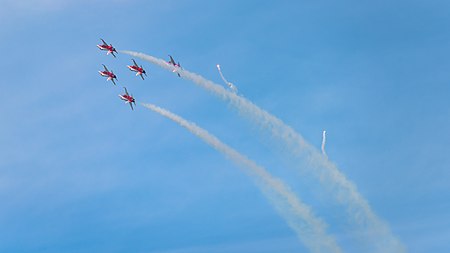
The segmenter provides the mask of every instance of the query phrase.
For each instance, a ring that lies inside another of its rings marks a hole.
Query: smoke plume
[[[329,253],[327,252],[337,253],[342,252],[332,236],[327,235],[326,230],[326,226],[323,221],[316,217],[308,206],[299,200],[295,194],[280,180],[272,176],[262,167],[222,142],[217,138],[205,130],[190,122],[160,107],[150,104],[141,104],[145,107],[163,116],[172,120],[185,128],[231,160],[235,163],[254,179],[261,190],[274,206],[278,213],[285,219],[288,224],[297,234],[300,240],[314,253]]]
[[[401,243],[392,233],[388,225],[374,213],[366,199],[359,193],[355,185],[345,177],[335,164],[330,161],[291,127],[276,117],[252,103],[252,102],[232,92],[228,91],[221,86],[197,74],[179,68],[178,72],[182,78],[189,80],[213,93],[237,108],[241,114],[263,127],[270,133],[273,138],[279,141],[291,152],[292,156],[304,162],[308,166],[301,166],[296,169],[306,169],[319,179],[319,180],[333,195],[338,202],[344,205],[351,220],[366,231],[366,240],[369,240],[376,248],[376,252],[391,253],[405,252],[404,246]],[[150,62],[168,70],[173,72],[173,67],[168,64],[163,60],[141,53],[130,51],[119,51],[121,52]]]

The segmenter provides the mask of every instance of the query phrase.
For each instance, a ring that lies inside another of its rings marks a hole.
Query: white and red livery
[[[181,64],[178,62],[177,64],[171,55],[167,55],[171,58],[170,59],[167,63],[170,65],[174,66],[175,68],[171,71],[175,73],[176,71],[177,73],[177,74],[180,78],[180,74],[177,72],[177,68],[178,68],[182,69]]]
[[[115,74],[111,71],[110,72],[104,64],[102,64],[105,70],[103,71],[99,71],[99,74],[102,76],[107,77],[107,81],[112,81],[115,86],[116,84],[114,80],[115,78],[117,81],[117,78]]]
[[[117,53],[116,49],[111,45],[113,44],[109,44],[109,45],[102,39],[100,40],[104,43],[102,44],[97,45],[97,47],[101,50],[107,51],[107,55],[112,54],[115,58],[114,52]]]
[[[129,94],[126,88],[127,87],[123,87],[125,91],[125,94],[119,95],[119,97],[120,99],[125,101],[126,104],[127,102],[130,106],[132,110],[134,110],[133,106],[133,102],[135,106],[136,105],[135,100],[133,96]]]
[[[139,67],[133,58],[132,60],[134,64],[135,65],[127,65],[128,68],[132,71],[136,72],[136,76],[138,76],[138,75],[144,80],[143,74],[145,74],[147,77],[146,72],[143,68],[142,65]]]

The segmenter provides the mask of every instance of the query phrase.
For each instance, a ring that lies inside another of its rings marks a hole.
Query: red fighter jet
[[[128,68],[132,71],[137,72],[136,75],[137,76],[139,75],[144,81],[144,78],[142,74],[145,74],[147,77],[146,72],[143,68],[142,65],[139,67],[133,58],[132,60],[134,64],[134,65],[129,66],[127,65]]]
[[[112,54],[115,58],[114,52],[118,53],[117,52],[116,49],[111,45],[113,44],[108,45],[103,39],[100,40],[104,43],[100,45],[97,45],[97,46],[100,50],[104,50],[107,51],[107,55],[110,54]]]
[[[135,100],[132,95],[130,95],[125,87],[123,87],[125,91],[125,94],[119,95],[119,97],[120,99],[125,101],[126,104],[127,102],[130,106],[132,110],[134,110],[133,106],[133,102],[135,105]]]
[[[170,65],[174,66],[175,68],[171,71],[175,73],[177,70],[177,68],[181,68],[182,70],[181,64],[178,62],[177,64],[171,55],[167,55],[171,58],[170,59],[167,63]],[[180,75],[177,71],[177,74],[180,78]]]
[[[108,77],[107,80],[107,81],[111,80],[112,81],[115,86],[116,84],[114,80],[115,78],[117,81],[117,78],[115,74],[111,71],[110,72],[104,64],[102,64],[105,70],[103,71],[99,71],[99,73],[101,76]]]

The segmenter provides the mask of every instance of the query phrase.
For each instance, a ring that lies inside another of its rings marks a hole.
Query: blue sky
[[[445,1],[322,1],[74,1],[35,0],[26,4],[5,0],[0,11],[1,87],[4,95],[0,103],[2,122],[0,126],[0,252],[159,252],[163,253],[218,252],[308,252],[247,176],[221,155],[174,123],[141,107],[132,112],[116,97],[121,91],[96,73],[104,63],[117,74],[119,86],[126,85],[139,101],[157,104],[195,122],[287,182],[329,225],[329,229],[345,252],[358,252],[372,248],[355,235],[354,225],[349,223],[342,206],[337,205],[316,180],[285,168],[282,149],[273,147],[269,139],[255,126],[244,119],[232,108],[204,90],[146,62],[140,61],[150,76],[144,82],[124,67],[132,62],[129,56],[119,54],[116,60],[95,48],[101,37],[118,48],[144,52],[164,59],[170,53],[187,69],[221,83],[215,64],[220,64],[226,78],[235,84],[244,96],[289,124],[314,145],[320,147],[322,130],[326,129],[328,134],[326,150],[329,156],[358,188],[377,214],[388,223],[393,232],[411,252],[447,252],[450,247],[450,159],[448,155],[450,116],[449,3]]]

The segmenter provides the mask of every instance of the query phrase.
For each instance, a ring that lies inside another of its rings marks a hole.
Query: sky
[[[131,56],[119,53],[116,59],[95,47],[102,38],[120,50],[133,50],[166,59],[169,53],[186,69],[224,86],[216,67],[220,63],[224,76],[237,87],[242,96],[281,119],[319,150],[322,142],[322,131],[327,130],[326,152],[329,158],[352,183],[409,252],[448,252],[450,247],[450,159],[448,155],[450,142],[450,59],[450,2],[441,0],[431,1],[330,1],[218,1],[190,0],[145,1],[141,0],[81,1],[32,0],[24,1],[0,0],[0,70],[0,82],[3,98],[0,102],[0,252],[82,252],[188,253],[255,252],[310,252],[259,190],[254,181],[224,156],[175,123],[139,105],[134,112],[118,98],[123,85],[141,102],[155,104],[175,113],[205,129],[285,182],[328,226],[328,231],[344,252],[373,252],[373,245],[363,238],[345,210],[315,177],[292,169],[294,161],[287,159],[288,151],[231,106],[209,92],[148,62],[136,59],[146,69],[148,76],[143,82],[125,67],[131,63]],[[106,64],[118,76],[117,87],[97,73]]]

